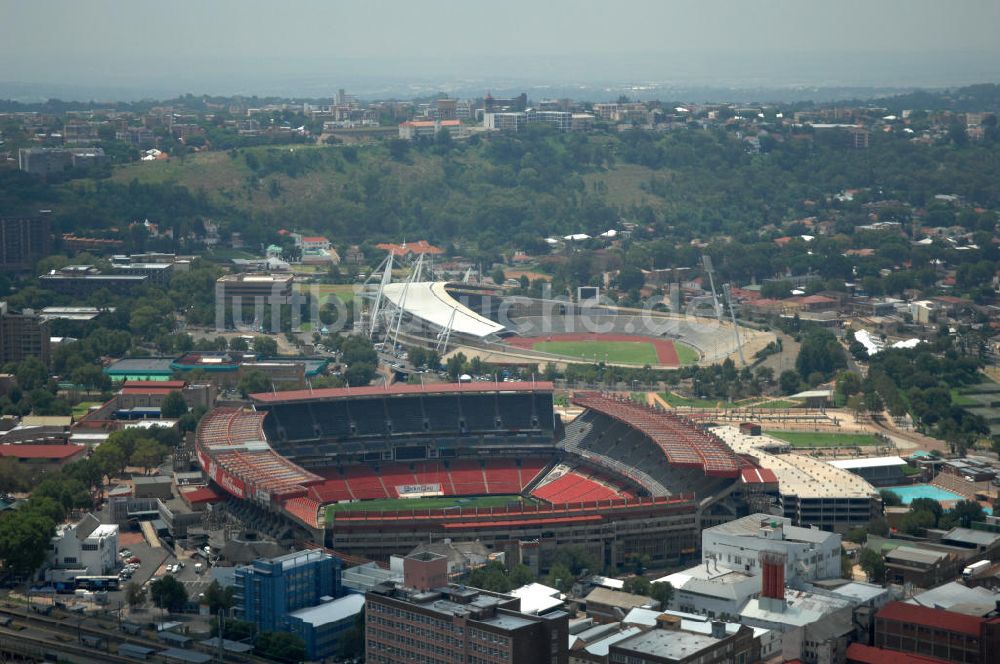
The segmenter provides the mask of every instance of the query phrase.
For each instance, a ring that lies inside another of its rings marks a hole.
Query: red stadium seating
[[[556,479],[537,488],[531,494],[553,504],[572,503],[590,501],[619,499],[626,497],[608,486],[575,471],[570,471]]]

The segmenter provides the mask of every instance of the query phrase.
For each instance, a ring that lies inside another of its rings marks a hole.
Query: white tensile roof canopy
[[[443,329],[447,328],[451,322],[452,333],[484,338],[504,331],[506,327],[481,315],[467,307],[446,292],[446,282],[418,282],[416,283],[392,283],[385,286],[383,293],[384,297],[395,306],[405,309],[410,315]]]

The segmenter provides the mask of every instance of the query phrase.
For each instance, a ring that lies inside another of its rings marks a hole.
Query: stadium
[[[660,567],[696,560],[702,528],[777,506],[778,479],[748,457],[738,455],[716,435],[679,416],[614,395],[581,392],[573,400],[583,413],[564,426],[554,411],[551,383],[479,383],[304,390],[251,395],[252,406],[216,408],[203,418],[196,433],[197,458],[213,482],[231,495],[234,509],[247,510],[287,523],[298,536],[347,554],[383,560],[432,539],[473,539],[544,570],[557,548],[570,544],[586,547],[606,568],[621,565],[638,556]]]
[[[368,334],[399,345],[435,348],[442,353],[459,352],[494,364],[595,363],[668,369],[696,363],[710,364],[741,353],[748,357],[774,339],[773,334],[738,326],[722,318],[674,314],[663,311],[608,306],[594,301],[575,303],[564,300],[508,296],[495,287],[443,281],[409,281],[381,284],[364,292],[367,303],[361,324]]]

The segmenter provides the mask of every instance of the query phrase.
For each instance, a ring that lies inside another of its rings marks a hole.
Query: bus
[[[107,590],[119,590],[120,580],[118,576],[79,576],[75,578],[76,589],[81,589],[94,591]]]

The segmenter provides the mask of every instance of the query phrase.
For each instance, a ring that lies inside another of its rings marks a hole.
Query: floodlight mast
[[[740,340],[739,331],[735,315],[731,291],[731,284],[727,283],[723,285],[725,299],[728,306],[733,327],[737,351],[738,351],[742,366],[746,367],[747,363],[745,358]]]
[[[379,287],[376,296],[375,302],[370,313],[368,336],[370,340],[373,335],[377,319],[380,312],[385,287],[391,282],[391,276],[394,253],[390,251],[386,259],[384,259],[380,267],[383,271]],[[369,276],[369,281],[372,277],[373,276]],[[366,279],[365,286],[368,283]]]
[[[714,284],[712,257],[706,253],[702,258],[703,265],[709,277],[714,309],[717,320],[721,325],[722,322],[722,309],[719,302]]]

